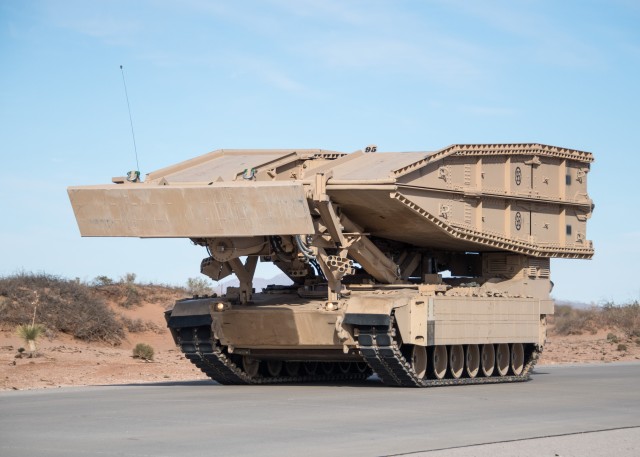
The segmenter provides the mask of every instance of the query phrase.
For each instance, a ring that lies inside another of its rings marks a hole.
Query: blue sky
[[[595,242],[596,255],[592,261],[553,260],[554,297],[587,302],[640,300],[640,205],[637,194],[640,129],[640,1],[344,1],[324,0],[202,1],[0,1],[0,215],[0,276],[21,271],[37,271],[89,280],[100,274],[117,278],[134,271],[141,280],[184,284],[187,278],[197,276],[204,251],[185,240],[81,239],[65,192],[68,185],[106,183],[136,166],[119,65],[124,65],[142,173],[220,148],[319,148],[350,152],[372,143],[387,151],[432,151],[454,143],[538,142],[594,152],[596,159],[590,175],[590,194],[597,206],[587,236]],[[278,272],[262,267],[258,275],[269,278]]]

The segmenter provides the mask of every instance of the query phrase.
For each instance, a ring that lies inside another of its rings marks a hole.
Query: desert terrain
[[[134,306],[123,307],[123,287],[110,286],[96,288],[114,314],[129,324],[118,342],[94,341],[84,341],[60,331],[47,333],[38,339],[37,356],[29,357],[26,352],[20,353],[20,348],[27,347],[15,330],[15,325],[3,324],[0,331],[0,390],[48,389],[69,386],[102,385],[165,382],[189,380],[203,380],[208,378],[182,356],[181,352],[176,348],[165,324],[163,311],[177,299],[187,296],[186,291],[177,288],[138,286],[138,299]],[[621,328],[610,328],[600,325],[589,325],[567,330],[563,320],[563,335],[557,331],[556,319],[563,318],[572,311],[562,304],[557,315],[549,319],[548,341],[538,365],[605,363],[640,361],[640,339]],[[154,350],[153,360],[147,361],[133,357],[132,350],[139,343],[149,344]]]

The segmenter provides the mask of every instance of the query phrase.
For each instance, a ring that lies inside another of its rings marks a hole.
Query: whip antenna
[[[135,156],[136,162],[136,176],[128,176],[129,180],[139,180],[140,169],[138,159],[137,149],[136,144],[133,124],[132,119],[130,106],[127,89],[125,78],[124,74],[123,65],[120,66],[127,104],[130,121]],[[129,174],[133,174],[130,171]]]

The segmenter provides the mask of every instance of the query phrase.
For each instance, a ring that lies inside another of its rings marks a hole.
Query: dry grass
[[[31,321],[36,299],[38,303],[36,321],[45,324],[49,331],[66,333],[84,341],[103,341],[115,344],[119,343],[124,336],[124,332],[114,313],[110,310],[105,301],[92,291],[90,287],[79,282],[45,274],[22,273],[0,279],[0,295],[3,299],[0,308],[0,323],[14,325],[24,324]]]
[[[95,280],[91,288],[107,299],[126,309],[131,309],[142,304],[143,301],[147,303],[161,303],[170,301],[175,297],[176,293],[186,295],[186,289],[179,287],[174,287],[166,285],[150,284],[139,284],[120,282],[103,283]]]
[[[558,335],[579,335],[585,333],[595,333],[599,330],[614,330],[622,333],[627,338],[640,337],[640,303],[633,302],[625,305],[616,305],[612,303],[607,303],[601,306],[596,306],[586,309],[579,309],[565,304],[556,306],[555,313],[552,319],[552,331]],[[612,342],[617,342],[618,336],[614,333],[610,333]]]
[[[13,328],[21,324],[31,323],[35,306],[37,305],[36,322],[44,324],[47,330],[46,335],[53,338],[57,332],[66,333],[86,342],[101,341],[113,344],[119,344],[125,336],[125,330],[132,332],[152,331],[158,333],[164,330],[152,322],[114,314],[106,301],[116,303],[124,308],[132,308],[144,302],[151,303],[172,303],[177,294],[185,293],[183,288],[160,285],[145,285],[135,284],[135,275],[129,274],[116,282],[105,276],[98,277],[90,284],[80,282],[42,273],[20,273],[14,275],[0,278],[0,327]]]
[[[155,323],[151,321],[145,321],[139,318],[133,319],[121,314],[119,318],[126,330],[131,333],[139,333],[149,331],[156,333],[161,333],[166,330]]]

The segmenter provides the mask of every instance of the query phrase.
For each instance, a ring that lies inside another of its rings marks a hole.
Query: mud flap
[[[344,318],[343,323],[358,326],[375,327],[379,327],[388,328],[390,324],[390,315],[386,314],[376,314],[354,313],[347,313]]]
[[[165,317],[167,321],[167,326],[171,329],[189,327],[198,327],[205,326],[210,327],[212,323],[212,318],[210,312],[210,304],[214,299],[187,299],[176,302],[173,309],[165,313]]]

